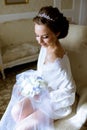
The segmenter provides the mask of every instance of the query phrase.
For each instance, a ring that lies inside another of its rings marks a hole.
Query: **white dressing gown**
[[[40,96],[39,100],[37,101],[32,99],[32,98],[30,99],[34,110],[37,110],[35,109],[42,111],[44,114],[43,121],[39,121],[41,122],[37,125],[33,125],[32,130],[49,130],[54,129],[53,124],[53,122],[50,123],[50,119],[52,119],[51,121],[62,118],[66,116],[71,113],[72,109],[72,104],[74,103],[75,99],[75,93],[76,89],[74,81],[72,77],[69,60],[68,59],[67,55],[64,55],[62,59],[61,58],[57,58],[53,63],[50,63],[44,64],[46,53],[46,49],[43,47],[41,47],[41,48],[38,60],[37,69],[38,70],[29,70],[22,73],[16,76],[16,84],[14,85],[12,94],[11,99],[5,112],[0,122],[0,130],[16,130],[17,124],[13,119],[11,114],[11,110],[16,103],[21,101],[20,100],[25,97],[19,95],[18,93],[20,92],[22,84],[25,79],[31,75],[37,74],[42,77],[48,83],[47,90],[48,91],[44,91]],[[24,124],[22,120],[21,124],[25,126],[25,122],[29,123],[30,119],[30,117],[28,117],[24,120]],[[20,114],[21,114],[23,106],[22,106]],[[31,122],[32,120],[32,115],[31,117]],[[29,130],[31,129],[26,129]],[[19,127],[19,124],[18,125]]]

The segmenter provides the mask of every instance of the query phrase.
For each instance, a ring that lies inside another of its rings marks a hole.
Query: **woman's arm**
[[[60,89],[58,90],[57,90],[50,92],[50,95],[52,106],[54,106],[55,111],[56,110],[67,107],[71,106],[74,102],[75,100],[75,92],[74,91],[70,92],[69,90],[67,93],[65,89],[62,90]]]

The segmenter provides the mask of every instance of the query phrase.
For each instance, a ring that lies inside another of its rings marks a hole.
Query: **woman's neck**
[[[54,45],[56,46],[50,46],[46,48],[46,52],[45,63],[49,62],[53,62],[58,58],[63,58],[64,54],[65,54],[65,50],[63,48],[60,43],[56,44]]]
[[[63,47],[62,47],[60,42],[58,40],[57,42],[48,47],[47,48],[47,54],[51,54],[50,53],[54,54],[58,57],[62,58],[65,53],[65,51]]]

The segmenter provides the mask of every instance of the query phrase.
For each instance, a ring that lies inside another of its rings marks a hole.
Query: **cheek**
[[[57,39],[58,38],[52,37],[47,41],[47,45],[52,45],[56,43]]]
[[[54,41],[54,38],[53,37],[49,38],[47,41],[46,39],[47,43],[50,43]]]
[[[56,42],[58,40],[56,36],[52,36],[54,37],[51,37],[50,41],[52,42]]]
[[[48,45],[49,45],[51,41],[49,40],[51,39],[44,39],[43,42]]]

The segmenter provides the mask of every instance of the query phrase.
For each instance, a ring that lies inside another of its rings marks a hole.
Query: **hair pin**
[[[51,17],[50,19],[50,16],[49,16],[44,13],[42,14],[38,14],[39,17],[45,18],[49,20],[54,21]]]

